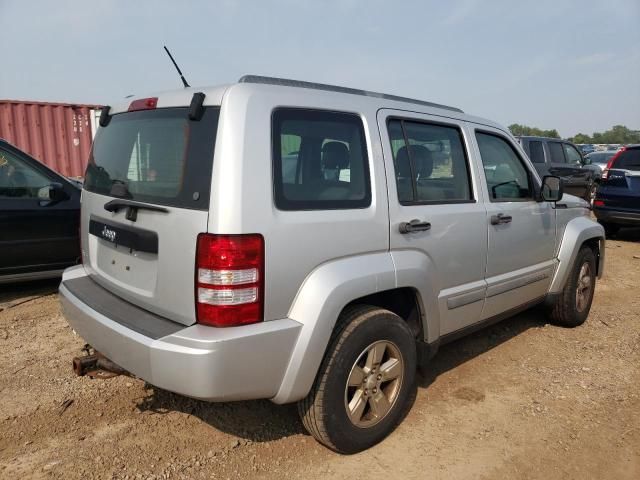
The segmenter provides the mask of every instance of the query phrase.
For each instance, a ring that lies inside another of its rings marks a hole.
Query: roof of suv
[[[550,137],[535,136],[517,135],[519,136],[515,136],[515,138],[520,139],[534,140],[547,141],[554,141],[565,142],[572,143],[568,140],[566,140],[558,138]]]
[[[194,93],[201,92],[205,94],[204,106],[211,106],[220,105],[224,94],[228,89],[240,87],[249,88],[255,91],[279,89],[308,89],[320,93],[343,96],[359,96],[377,104],[381,108],[386,108],[421,112],[427,108],[432,112],[426,112],[482,124],[507,131],[504,127],[490,120],[465,114],[461,109],[449,106],[426,101],[393,95],[345,87],[279,78],[250,75],[244,75],[237,83],[206,87],[192,87],[155,93],[148,95],[137,95],[127,98],[122,102],[111,107],[110,114],[126,112],[132,100],[151,96],[158,97],[157,108],[176,107],[189,105]]]
[[[251,75],[245,75],[239,79],[238,83],[244,83],[274,85],[320,90],[379,98],[406,103],[410,103],[454,111],[460,113],[464,113],[461,109],[431,102],[393,95],[339,86],[302,81],[270,77]]]

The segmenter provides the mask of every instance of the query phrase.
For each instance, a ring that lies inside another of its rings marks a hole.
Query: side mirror
[[[563,183],[561,178],[556,176],[544,176],[542,182],[541,195],[542,201],[553,202],[557,202],[562,198],[563,194]]]
[[[53,183],[38,190],[38,198],[40,201],[52,203],[59,202],[65,200],[69,198],[69,196],[64,189],[62,184],[58,183]]]

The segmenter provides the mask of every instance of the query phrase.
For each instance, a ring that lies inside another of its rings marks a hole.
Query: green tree
[[[587,135],[582,133],[578,133],[573,137],[569,140],[576,144],[587,144],[592,143],[592,138]]]
[[[515,136],[539,136],[555,138],[560,138],[560,137],[556,129],[547,130],[543,130],[536,127],[532,127],[524,125],[517,124],[513,124],[508,127],[511,132]]]
[[[616,125],[604,132],[594,132],[591,136],[581,133],[579,133],[569,139],[574,143],[585,143],[608,144],[625,144],[640,143],[640,131],[634,131],[623,125]]]

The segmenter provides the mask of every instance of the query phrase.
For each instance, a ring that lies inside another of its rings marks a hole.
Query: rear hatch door
[[[108,125],[98,131],[91,154],[84,183],[81,221],[84,268],[96,282],[129,302],[179,323],[189,325],[195,323],[194,282],[195,253],[198,234],[207,230],[211,177],[219,108],[207,107],[199,121],[189,119],[187,108],[167,108],[128,112],[113,115]]]
[[[640,147],[636,148],[628,148],[620,153],[614,161],[613,167],[609,170],[607,180],[603,183],[602,190],[602,197],[606,198],[606,203],[607,207],[638,212],[640,212]]]

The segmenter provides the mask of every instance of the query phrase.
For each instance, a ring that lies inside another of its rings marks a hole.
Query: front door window
[[[0,150],[0,198],[7,199],[13,199],[38,198],[38,190],[50,184],[50,180],[44,175],[34,169],[16,156],[9,152],[4,150]]]
[[[518,201],[533,200],[532,184],[530,174],[511,145],[501,137],[489,133],[477,132],[476,134],[491,202]]]

